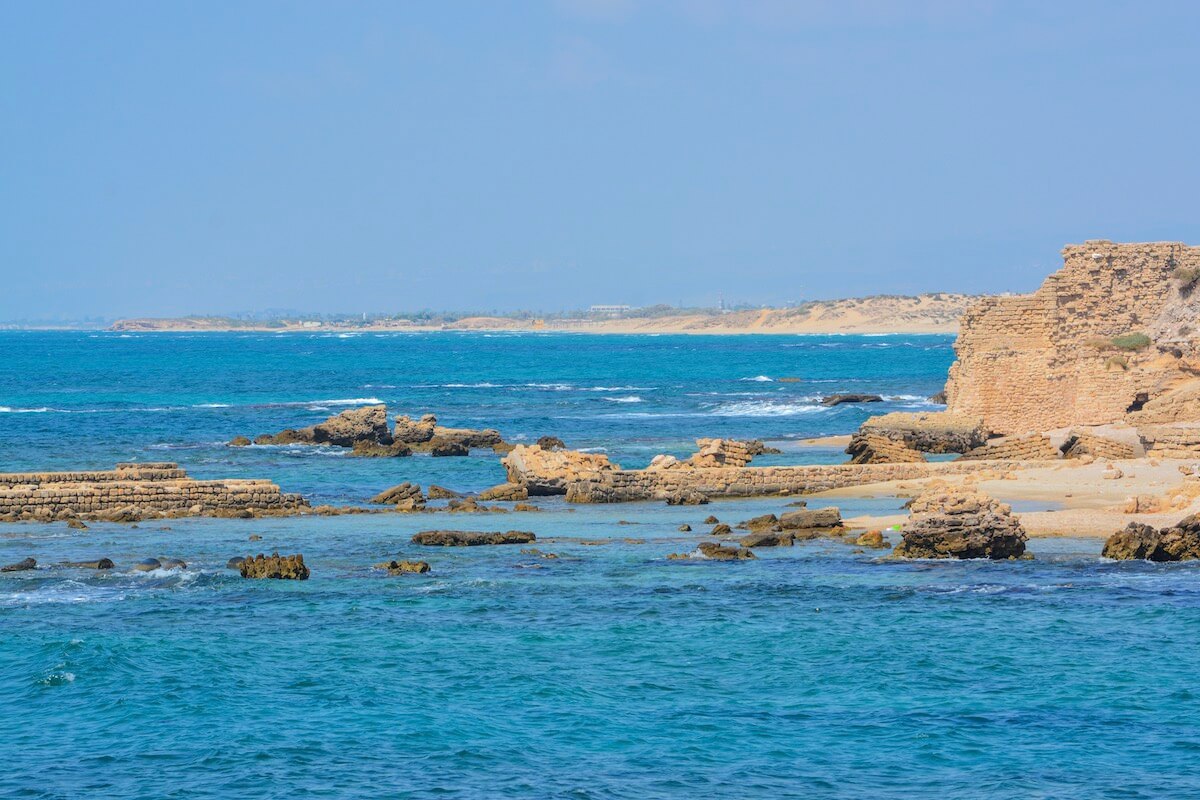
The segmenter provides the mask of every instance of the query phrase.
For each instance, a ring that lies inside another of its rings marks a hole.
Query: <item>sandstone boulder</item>
[[[427,546],[468,546],[525,544],[535,541],[536,537],[533,533],[522,531],[492,532],[441,530],[419,532],[412,537],[412,543]]]
[[[288,429],[272,436],[258,438],[255,442],[271,444],[325,444],[343,447],[352,447],[355,443],[364,441],[390,445],[392,438],[388,430],[386,407],[381,404],[351,409],[332,416],[320,423],[303,429]]]
[[[421,487],[417,484],[409,482],[404,482],[382,492],[371,499],[371,503],[397,505],[406,501],[411,501],[416,504],[423,504],[425,499],[421,492]]]
[[[301,554],[289,556],[280,556],[277,552],[268,557],[260,553],[256,556],[243,559],[237,566],[243,578],[263,579],[304,580],[310,577],[309,568],[305,565]]]
[[[913,500],[911,515],[902,528],[902,540],[892,554],[904,558],[1012,559],[1022,556],[1025,551],[1026,533],[1009,507],[980,492],[965,488],[933,488]]]
[[[792,511],[786,512],[779,517],[777,525],[784,530],[811,530],[815,529],[832,530],[842,528],[842,520],[839,507],[831,507],[816,509],[803,508]]]
[[[438,437],[435,437],[429,444],[429,454],[435,457],[459,457],[469,455],[470,449],[468,445],[460,441]]]
[[[478,497],[478,501],[518,501],[528,499],[529,493],[526,487],[520,484],[512,483],[504,483],[499,485],[492,487],[480,493]]]
[[[412,455],[412,449],[408,444],[401,442],[393,442],[386,444],[370,441],[354,442],[351,455],[356,457],[377,458],[384,458],[407,457]]]
[[[239,435],[230,440],[229,446],[236,447],[243,447],[251,445],[251,440],[245,436]]]
[[[437,417],[428,413],[415,422],[407,415],[396,416],[392,434],[394,441],[409,444],[418,444],[428,442],[434,437],[437,424]]]
[[[877,530],[871,530],[863,533],[856,538],[855,545],[859,547],[864,547],[874,549],[882,549],[889,546],[881,531]]]
[[[698,546],[699,552],[706,558],[719,561],[750,560],[757,558],[753,552],[744,547],[723,546],[714,542],[701,542]]]
[[[464,493],[457,492],[438,485],[430,485],[427,493],[428,499],[457,499],[465,497]]]
[[[753,532],[741,538],[739,543],[744,547],[752,548],[761,547],[794,546],[795,542],[795,534],[789,531],[773,530],[765,530],[757,532]]]
[[[518,445],[500,461],[507,471],[508,482],[524,485],[531,496],[559,495],[566,494],[568,484],[583,480],[598,473],[613,471],[620,468],[609,461],[607,455],[567,450],[548,451],[536,446]]]

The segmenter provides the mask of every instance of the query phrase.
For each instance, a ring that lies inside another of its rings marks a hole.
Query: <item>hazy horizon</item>
[[[1059,265],[1062,245],[1087,239],[1199,241],[1200,231],[1189,192],[1200,172],[1192,150],[1200,56],[1191,43],[1200,10],[1186,3],[790,2],[562,0],[513,4],[135,3],[13,3],[0,8],[0,98],[6,111],[0,239],[6,266],[0,321],[231,314],[240,309],[292,308],[312,313],[575,309],[597,304],[714,306],[719,301],[766,305],[879,294],[1028,292]]]

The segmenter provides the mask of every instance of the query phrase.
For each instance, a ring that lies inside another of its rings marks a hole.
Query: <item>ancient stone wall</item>
[[[576,475],[566,485],[568,502],[591,503],[622,502],[665,498],[672,494],[688,490],[700,492],[711,497],[746,497],[812,493],[846,487],[895,480],[908,480],[986,470],[1001,471],[1031,465],[1027,462],[985,461],[955,461],[914,463],[815,465],[768,467],[670,469],[666,470],[616,470]]]
[[[993,440],[962,455],[961,460],[1022,460],[1026,461],[1058,459],[1062,457],[1061,451],[1053,445],[1049,437],[1041,434],[1033,433],[1003,437]]]
[[[106,518],[120,512],[129,519],[148,516],[219,515],[242,512],[282,513],[301,510],[309,504],[299,495],[283,493],[276,484],[265,480],[230,479],[226,480],[194,480],[172,463],[119,464],[111,471],[0,474],[0,519],[25,519]]]
[[[1200,248],[1174,243],[1115,244],[1107,241],[1090,241],[1062,249],[1064,266],[1031,295],[986,298],[973,305],[963,317],[946,391],[949,412],[981,417],[988,428],[997,433],[1044,431],[1075,425],[1096,425],[1115,421],[1189,378],[1198,353],[1191,328],[1200,313],[1200,290],[1186,284],[1190,269],[1200,276]],[[1112,339],[1130,334],[1146,334],[1150,345],[1140,349],[1118,347]]]

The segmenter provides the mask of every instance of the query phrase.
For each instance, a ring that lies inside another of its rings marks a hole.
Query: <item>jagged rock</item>
[[[740,523],[738,527],[748,529],[754,532],[773,529],[778,527],[779,519],[775,514],[771,513],[757,516]]]
[[[554,436],[542,436],[537,440],[536,445],[542,449],[549,451],[566,449],[566,445],[561,438]]]
[[[793,546],[795,542],[795,535],[791,532],[767,530],[751,533],[739,539],[741,545],[748,548],[759,547]]]
[[[436,437],[430,442],[429,451],[432,456],[439,457],[456,457],[469,455],[469,447],[462,442],[449,439],[443,439]]]
[[[290,556],[280,556],[277,552],[268,557],[260,553],[256,556],[243,559],[237,566],[243,578],[266,579],[307,580],[310,575],[310,570],[304,563],[302,553]]]
[[[1105,543],[1102,553],[1103,557],[1119,560],[1147,560],[1157,562],[1169,562],[1195,559],[1200,558],[1200,515],[1191,515],[1169,528],[1157,530],[1146,524],[1131,523],[1124,529],[1112,535]]]
[[[393,441],[388,427],[386,406],[380,404],[351,409],[330,417],[321,423],[302,429],[288,429],[272,436],[259,436],[255,441],[262,444],[324,444],[350,448],[357,442],[369,442],[386,445]]]
[[[842,528],[842,521],[839,507],[828,507],[820,509],[810,509],[804,508],[786,512],[779,517],[778,526],[785,530],[822,529],[830,530]]]
[[[386,562],[382,562],[374,565],[376,569],[386,570],[390,576],[395,576],[406,574],[422,574],[430,572],[431,568],[426,561],[391,560]]]
[[[523,485],[512,483],[504,483],[499,485],[492,487],[480,493],[478,497],[478,501],[516,501],[528,499],[529,495],[527,488]]]
[[[947,397],[946,392],[942,390],[928,397],[929,402],[940,405],[947,405]]]
[[[911,515],[902,528],[902,541],[893,552],[894,556],[906,558],[961,558],[1011,559],[1020,557],[1025,551],[1026,533],[1009,507],[980,492],[964,488],[933,488],[914,500]]]
[[[732,529],[728,524],[718,523],[712,529],[709,535],[716,536],[722,536],[732,534]]]
[[[556,560],[560,558],[558,554],[550,552],[545,552],[535,548],[525,548],[520,551],[521,554],[535,556],[542,559],[551,560]]]
[[[416,444],[428,442],[434,437],[438,419],[430,413],[421,417],[419,421],[414,422],[409,416],[401,415],[396,417],[392,435],[395,441],[408,444]]]
[[[245,447],[251,445],[251,441],[247,436],[239,435],[230,440],[229,446],[236,447]]]
[[[753,552],[744,547],[723,546],[714,542],[702,542],[697,546],[700,553],[708,559],[721,561],[742,560],[751,560],[757,558]]]
[[[501,462],[505,468],[509,482],[525,485],[531,496],[557,495],[566,494],[568,484],[585,480],[598,474],[619,469],[605,455],[568,450],[547,451],[537,446],[517,445]]]
[[[761,440],[746,440],[744,443],[750,456],[754,456],[768,454],[780,454],[784,451],[774,447],[768,446]]]
[[[424,503],[425,499],[421,492],[421,486],[410,482],[404,482],[382,492],[371,499],[371,503],[397,505],[406,501],[411,501],[419,505]]]
[[[111,559],[106,558],[102,558],[94,561],[66,562],[61,563],[60,566],[71,568],[77,568],[103,570],[113,569],[115,565]]]
[[[81,520],[72,518],[67,521],[67,527],[72,529],[81,530],[87,530],[88,526]]]
[[[841,393],[843,394],[835,394],[823,397],[820,401],[822,405],[831,407],[843,404],[857,404],[878,402],[882,402],[883,398],[879,395],[867,394]]]
[[[407,457],[412,455],[412,449],[408,444],[401,442],[393,442],[389,444],[385,444],[369,441],[354,442],[351,455],[358,457],[378,458]]]
[[[703,520],[704,524],[715,524],[719,523],[719,519],[714,515],[710,515]]]
[[[34,570],[37,566],[37,562],[33,557],[28,557],[19,562],[0,567],[0,572],[12,572]]]
[[[430,485],[427,493],[428,499],[459,499],[465,497],[464,493],[457,492],[438,485]]]
[[[685,523],[679,526],[678,531],[683,532],[691,532],[692,530],[691,526]]]
[[[666,498],[666,504],[674,506],[707,504],[710,502],[708,496],[698,490],[690,489],[685,489],[669,494]]]
[[[877,530],[871,530],[859,535],[855,541],[855,545],[874,549],[880,549],[888,547],[888,543],[883,536],[882,532]]]
[[[413,536],[411,541],[415,544],[427,546],[467,546],[525,544],[535,541],[536,537],[533,533],[523,531],[489,532],[445,530],[432,530],[418,533]]]

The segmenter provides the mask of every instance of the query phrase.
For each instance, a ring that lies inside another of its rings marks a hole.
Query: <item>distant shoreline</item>
[[[394,318],[359,323],[353,320],[323,322],[285,319],[247,323],[220,317],[147,318],[119,320],[107,329],[116,332],[241,332],[280,333],[479,332],[483,333],[550,332],[605,334],[759,335],[838,334],[886,335],[891,334],[956,334],[960,317],[979,296],[940,293],[907,297],[887,296],[813,302],[794,308],[769,308],[734,311],[661,312],[650,314],[635,309],[621,316],[580,318],[519,318],[495,316],[471,316],[430,323]]]

